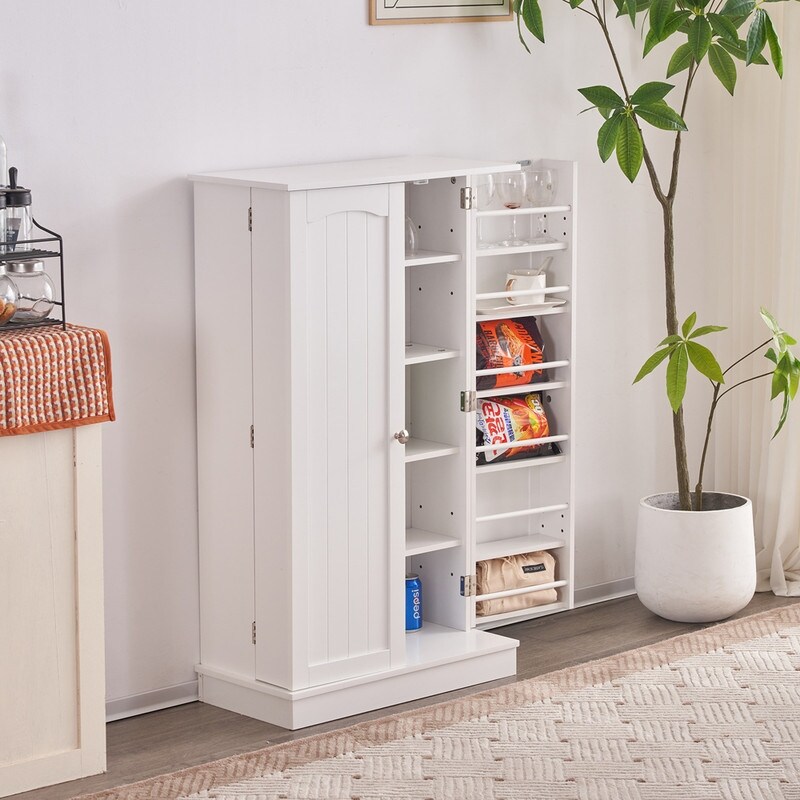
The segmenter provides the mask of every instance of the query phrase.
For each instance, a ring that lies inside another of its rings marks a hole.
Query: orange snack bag
[[[478,370],[539,364],[544,361],[542,336],[533,317],[528,318],[493,320],[477,323],[476,339],[477,365]],[[542,370],[530,370],[497,375],[481,376],[477,377],[477,389],[489,389],[528,384],[542,377]]]

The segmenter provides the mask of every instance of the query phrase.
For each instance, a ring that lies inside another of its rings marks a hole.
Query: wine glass
[[[496,193],[496,188],[494,176],[490,174],[478,177],[476,185],[476,207],[478,211],[487,210],[491,204]],[[482,235],[483,219],[478,217],[477,246],[480,249],[486,249],[492,246],[493,243],[485,241]]]
[[[554,199],[557,186],[557,174],[554,170],[546,169],[541,170],[527,170],[527,198],[533,207],[552,205]]]
[[[523,172],[512,172],[501,174],[497,180],[497,188],[500,199],[505,207],[512,210],[519,209],[525,200],[527,192],[527,174]],[[517,236],[517,215],[512,215],[510,237],[499,243],[503,246],[510,247],[523,246],[529,243]]]

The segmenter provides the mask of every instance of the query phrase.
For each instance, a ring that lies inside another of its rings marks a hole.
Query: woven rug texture
[[[800,800],[800,604],[709,628],[645,648],[434,706],[269,748],[83,798],[95,800],[276,800],[280,798],[318,800],[668,800]]]

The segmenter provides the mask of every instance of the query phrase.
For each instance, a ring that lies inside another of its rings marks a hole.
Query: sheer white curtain
[[[716,234],[719,255],[729,262],[731,277],[718,287],[719,315],[731,325],[729,363],[769,337],[757,314],[760,304],[770,309],[784,328],[800,339],[800,8],[795,3],[768,6],[782,33],[786,64],[784,79],[780,82],[771,67],[749,67],[733,100],[719,107],[719,125],[722,185],[730,189],[728,214]],[[758,590],[800,596],[800,396],[790,411],[789,420],[778,438],[770,440],[777,419],[779,400],[769,404],[769,380],[764,378],[738,389],[722,401],[715,442],[715,486],[750,496],[755,504]],[[729,377],[727,384],[769,370],[769,363],[758,354]]]

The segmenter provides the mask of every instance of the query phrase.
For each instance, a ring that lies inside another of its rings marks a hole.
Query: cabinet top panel
[[[309,165],[234,170],[190,175],[192,181],[232,184],[242,184],[254,187],[278,190],[293,191],[403,182],[518,170],[519,166],[515,163],[430,156],[407,156],[402,157]]]

